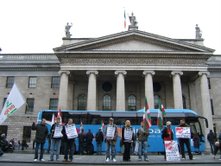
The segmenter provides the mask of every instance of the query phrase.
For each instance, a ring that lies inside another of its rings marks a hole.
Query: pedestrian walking
[[[163,145],[164,143],[164,141],[172,141],[174,137],[173,131],[172,131],[171,127],[171,123],[172,122],[168,121],[167,120],[166,125],[162,131],[161,134],[162,132]],[[166,150],[164,153],[164,158],[166,161]]]
[[[131,122],[128,120],[126,120],[125,125],[122,129],[122,145],[124,145],[123,160],[124,161],[130,161],[131,147],[132,142],[134,142],[134,135],[133,128],[131,126]]]
[[[220,156],[219,160],[221,160],[221,129],[220,132],[218,136],[218,142],[217,140],[215,144],[214,155],[214,159],[215,159],[217,152],[220,151]]]
[[[112,162],[116,162],[116,143],[118,134],[117,131],[117,127],[114,123],[114,119],[113,118],[109,118],[109,123],[105,128],[104,132],[106,144],[106,162],[109,162],[110,160],[110,150],[111,152],[111,159],[114,161]]]
[[[144,161],[149,161],[147,154],[147,141],[149,133],[146,128],[143,121],[142,120],[140,128],[138,129],[137,136],[139,146],[138,147],[138,159],[141,160],[142,160],[142,154],[144,158]]]
[[[38,152],[40,146],[40,156],[39,160],[42,161],[46,161],[43,158],[44,150],[44,146],[46,139],[48,135],[48,129],[46,125],[46,119],[42,119],[41,123],[36,125],[34,121],[32,125],[32,130],[36,130],[35,143],[36,141],[35,152],[34,161],[38,161]]]
[[[63,136],[62,131],[63,127],[60,123],[60,118],[56,118],[55,121],[55,122],[52,126],[50,131],[51,133],[51,139],[50,154],[50,161],[54,161],[54,154],[56,158],[56,161],[60,160],[59,159],[60,150],[61,144],[61,140]]]
[[[193,160],[193,156],[191,152],[190,142],[190,138],[178,138],[178,140],[179,144],[182,157],[182,159],[186,159],[185,156],[184,144],[186,146],[190,161],[191,160]],[[184,119],[181,119],[180,121],[180,125],[177,127],[189,127],[186,123]]]
[[[68,121],[68,122],[63,128],[62,132],[64,139],[64,162],[71,162],[73,161],[73,157],[75,145],[75,139],[76,137],[77,139],[78,135],[75,124],[73,123],[73,119],[70,118]]]
[[[96,133],[95,137],[97,148],[97,155],[101,155],[102,153],[102,145],[104,138],[103,131],[102,133],[102,128],[99,128],[98,132]]]
[[[214,154],[215,149],[215,145],[216,137],[213,131],[211,129],[207,135],[207,139],[210,145],[211,153],[212,154]]]

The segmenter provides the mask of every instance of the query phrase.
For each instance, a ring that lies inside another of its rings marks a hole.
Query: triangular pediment
[[[133,30],[135,31],[127,31],[110,35],[97,38],[92,38],[71,43],[73,39],[68,39],[70,40],[69,44],[62,45],[61,47],[58,47],[53,50],[56,52],[61,52],[66,51],[64,52],[86,51],[122,51],[120,52],[127,51],[131,51],[154,52],[207,52],[211,52],[215,51],[211,49],[203,46],[201,46],[194,44],[188,43],[177,39],[173,39],[153,34],[137,30]]]

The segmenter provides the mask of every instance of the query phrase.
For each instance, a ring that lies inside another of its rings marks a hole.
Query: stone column
[[[207,77],[209,74],[209,72],[200,72],[198,73],[200,77],[200,91],[202,106],[202,112],[203,116],[207,118],[208,122],[209,128],[206,128],[205,126],[206,131],[205,129],[205,133],[206,135],[209,131],[209,129],[213,129],[212,113],[211,110],[210,94],[209,92],[208,81]]]
[[[143,73],[145,76],[145,97],[147,97],[147,100],[150,108],[154,108],[154,98],[153,85],[153,81],[152,76],[156,74],[155,73],[154,71],[143,71]]]
[[[97,89],[96,76],[98,73],[98,71],[87,71],[86,73],[88,76],[88,87],[87,102],[87,110],[97,110]]]
[[[182,92],[181,81],[180,76],[183,75],[183,72],[178,71],[175,71],[171,72],[171,73],[173,77],[173,90],[174,104],[174,108],[177,109],[183,109],[183,103]]]
[[[126,71],[115,71],[115,75],[117,75],[116,86],[116,110],[119,111],[125,111],[125,82],[124,75],[128,74],[127,73]]]
[[[62,108],[60,109],[67,110],[68,108],[68,88],[69,90],[68,85],[69,85],[68,80],[69,82],[68,77],[70,73],[70,71],[59,71],[60,79],[59,97],[59,99],[58,106]]]

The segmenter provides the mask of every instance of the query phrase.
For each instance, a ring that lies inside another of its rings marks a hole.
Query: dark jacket
[[[137,133],[138,142],[139,141],[147,141],[147,139],[149,134],[150,133],[143,128],[145,127],[140,127]]]
[[[211,143],[214,143],[216,141],[216,137],[214,133],[210,131],[207,136],[207,140]]]
[[[170,136],[171,138],[172,141],[174,137],[172,129],[171,130],[171,135],[169,135],[168,130],[167,126],[166,128],[165,126],[164,129],[162,131],[162,139],[164,140],[165,139],[169,139]]]
[[[96,134],[95,138],[97,143],[102,143],[104,139],[103,133],[100,129]]]
[[[48,135],[48,127],[47,129],[46,125],[41,124],[37,124],[37,126],[34,122],[32,125],[32,130],[36,130],[36,134],[35,139],[36,143],[44,143]]]

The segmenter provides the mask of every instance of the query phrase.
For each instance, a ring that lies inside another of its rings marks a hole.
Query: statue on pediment
[[[202,33],[197,23],[195,28],[196,32],[196,39],[201,39],[202,37]]]
[[[133,13],[131,14],[133,15],[129,16],[130,23],[132,24],[130,24],[128,29],[131,30],[137,30],[138,28],[137,23],[138,23],[136,19],[136,18]]]
[[[70,32],[71,26],[72,28],[72,22],[71,24],[67,23],[65,27],[65,34],[66,36],[64,37],[69,38],[72,36]]]

